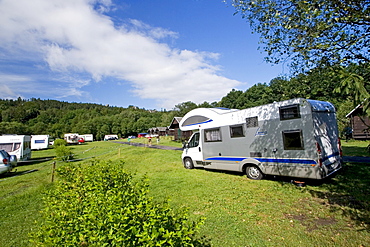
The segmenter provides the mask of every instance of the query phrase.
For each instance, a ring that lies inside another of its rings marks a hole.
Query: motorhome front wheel
[[[246,169],[246,176],[251,179],[255,180],[259,180],[263,178],[263,174],[258,167],[254,166],[248,166]]]
[[[194,167],[193,162],[191,158],[185,158],[184,161],[184,167],[187,169],[193,169]]]

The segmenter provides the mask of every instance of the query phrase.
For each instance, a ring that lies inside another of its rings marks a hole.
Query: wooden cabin
[[[363,110],[363,106],[360,104],[349,113],[345,116],[349,118],[350,118],[350,126],[352,129],[352,138],[358,140],[369,140],[370,138],[370,121],[369,117],[364,114]]]
[[[153,135],[164,136],[168,135],[168,128],[166,127],[155,127],[148,129],[148,134]]]
[[[170,132],[171,133],[169,134],[174,136],[174,140],[188,140],[192,134],[194,132],[190,131],[181,131],[179,127],[179,124],[182,118],[183,117],[174,117],[169,127],[168,128]]]

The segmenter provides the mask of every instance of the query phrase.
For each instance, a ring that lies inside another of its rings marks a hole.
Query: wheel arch
[[[261,172],[264,173],[263,165],[258,160],[251,158],[250,158],[243,160],[241,163],[241,170],[244,174],[245,172],[247,167],[254,166],[255,166],[260,169]]]

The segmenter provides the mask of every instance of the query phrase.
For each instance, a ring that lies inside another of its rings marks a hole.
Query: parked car
[[[4,173],[9,172],[15,167],[17,166],[17,157],[14,155],[10,155],[4,150],[0,150],[0,174]]]

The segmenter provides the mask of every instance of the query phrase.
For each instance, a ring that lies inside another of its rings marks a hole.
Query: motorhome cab
[[[8,155],[14,155],[16,156],[18,161],[23,161],[27,160],[31,158],[31,136],[25,135],[4,135],[0,136],[0,149],[4,150],[10,154]]]
[[[180,123],[181,131],[196,130],[190,138],[183,151],[182,158],[184,166],[189,169],[196,167],[243,172],[251,179],[262,179],[264,175],[274,175],[313,179],[322,179],[335,173],[342,167],[341,150],[334,106],[327,102],[299,98],[241,110],[216,108],[200,108],[192,110],[183,117]]]

